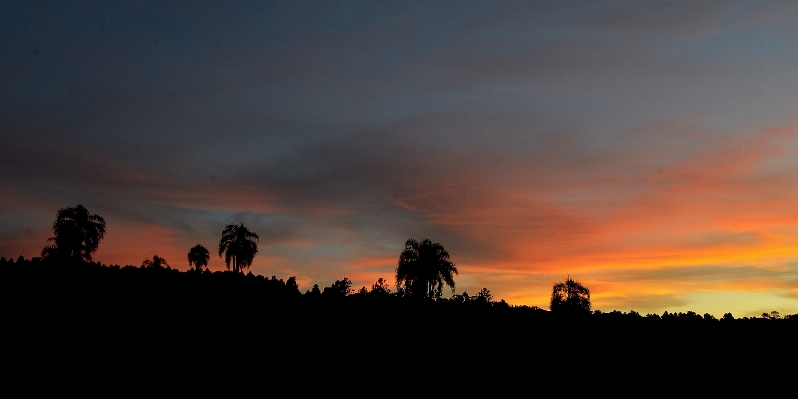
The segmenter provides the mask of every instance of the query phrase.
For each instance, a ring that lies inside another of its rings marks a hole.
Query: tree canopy
[[[453,277],[459,272],[450,258],[449,254],[440,243],[434,243],[427,238],[420,242],[413,239],[406,240],[405,249],[401,252],[396,271],[396,285],[412,297],[421,298],[436,299],[440,297],[444,283],[454,291],[455,283]]]
[[[250,267],[258,250],[257,243],[259,236],[245,227],[242,222],[239,224],[231,224],[226,226],[222,233],[222,237],[219,243],[219,254],[220,258],[224,254],[225,263],[228,269],[230,269],[232,260],[233,266],[233,271],[242,273],[244,269]]]
[[[104,237],[106,230],[105,220],[97,214],[91,214],[83,205],[78,205],[74,208],[70,207],[60,209],[53,225],[54,236],[47,240],[54,243],[44,247],[40,255],[45,258],[66,261],[80,261],[91,262],[93,253],[97,250],[100,240]]]
[[[381,277],[372,285],[370,293],[374,295],[391,295],[391,290],[387,281]]]
[[[554,285],[552,291],[550,309],[552,312],[585,313],[589,313],[591,309],[590,294],[589,289],[578,282],[569,278],[565,282],[561,282]]]
[[[167,261],[163,258],[158,256],[159,255],[154,255],[152,259],[147,259],[142,262],[142,267],[146,267],[150,268],[155,267],[164,267],[164,268],[169,266]]]
[[[325,295],[343,297],[349,295],[352,291],[352,281],[345,277],[344,276],[343,280],[337,280],[329,287],[325,287],[323,291],[324,296]]]
[[[194,266],[197,271],[201,271],[203,267],[207,267],[210,256],[208,249],[201,245],[202,244],[198,244],[191,248],[187,256],[189,264],[189,266]]]

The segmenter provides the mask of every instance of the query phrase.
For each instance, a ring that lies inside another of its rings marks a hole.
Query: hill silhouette
[[[77,361],[87,365],[79,370],[123,385],[147,383],[187,384],[175,375],[184,375],[201,388],[196,372],[222,368],[227,375],[268,375],[271,380],[303,384],[324,379],[340,383],[362,381],[383,383],[405,378],[404,386],[418,386],[432,377],[481,384],[507,380],[508,386],[522,386],[530,378],[567,383],[617,377],[644,378],[676,372],[680,375],[699,376],[709,372],[730,376],[752,368],[743,361],[754,353],[761,360],[783,358],[789,349],[764,350],[772,343],[790,343],[798,331],[798,317],[715,318],[691,312],[644,316],[634,312],[563,313],[487,300],[489,291],[481,296],[456,295],[446,301],[391,294],[381,290],[349,294],[300,293],[295,281],[234,272],[182,271],[162,267],[108,266],[96,263],[26,260],[20,257],[15,262],[0,258],[0,281],[6,362],[24,377],[41,371],[42,363],[69,374]]]

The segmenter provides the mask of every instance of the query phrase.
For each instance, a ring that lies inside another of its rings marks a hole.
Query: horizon
[[[353,4],[346,2],[247,4],[179,4],[110,2],[73,4],[0,1],[0,140],[0,257],[37,257],[48,242],[58,209],[80,205],[106,219],[107,232],[92,259],[104,264],[135,265],[158,254],[174,268],[188,270],[187,251],[199,242],[211,251],[209,270],[226,270],[216,251],[224,226],[242,222],[261,237],[250,272],[264,276],[297,277],[301,292],[348,277],[358,289],[384,277],[395,288],[395,268],[406,239],[429,239],[446,247],[458,269],[455,294],[488,288],[496,300],[547,309],[552,286],[570,276],[590,289],[593,309],[646,313],[685,312],[758,316],[762,313],[798,314],[798,123],[795,100],[798,82],[798,2],[623,3],[427,2],[408,4]]]

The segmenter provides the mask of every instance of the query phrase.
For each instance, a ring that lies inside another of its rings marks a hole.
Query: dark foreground
[[[559,315],[539,309],[482,304],[420,302],[388,295],[313,296],[286,289],[274,279],[226,273],[179,272],[167,269],[116,268],[93,265],[61,265],[40,263],[2,266],[3,360],[21,375],[44,375],[78,371],[85,376],[98,376],[163,378],[182,374],[196,378],[219,376],[277,381],[307,381],[294,390],[316,390],[315,380],[336,377],[355,384],[359,381],[380,382],[395,388],[396,384],[455,379],[462,384],[517,383],[524,381],[572,380],[574,384],[587,385],[604,380],[654,380],[660,378],[696,378],[710,372],[732,379],[750,374],[778,359],[794,359],[798,325],[796,318],[776,320],[763,319],[708,320],[696,315],[661,319],[618,313],[578,316]]]

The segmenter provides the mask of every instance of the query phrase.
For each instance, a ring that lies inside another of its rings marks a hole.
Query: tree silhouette
[[[442,289],[444,283],[454,291],[455,285],[453,278],[458,272],[455,264],[451,261],[448,253],[441,244],[431,242],[428,238],[420,242],[410,238],[405,244],[405,248],[400,255],[396,272],[396,281],[397,287],[402,288],[410,297],[436,299],[440,297]]]
[[[472,301],[472,297],[465,291],[461,294],[453,294],[449,301],[464,304],[468,304]]]
[[[292,276],[287,279],[287,280],[285,284],[286,292],[291,295],[301,295],[301,292],[299,291],[299,287],[296,281],[296,276]]]
[[[208,263],[210,257],[209,252],[203,245],[199,244],[191,248],[187,256],[190,267],[193,264],[197,271],[201,271],[203,267],[206,267]]]
[[[332,296],[341,297],[349,295],[352,291],[351,287],[353,282],[344,276],[343,280],[337,280],[329,287],[325,287],[322,294]]]
[[[492,302],[493,298],[492,294],[490,292],[487,288],[482,288],[480,292],[479,291],[476,297],[476,302],[478,303],[485,304],[489,304]]]
[[[372,285],[370,293],[374,295],[390,295],[391,291],[388,282],[381,277]]]
[[[259,236],[255,233],[250,231],[241,223],[239,224],[231,224],[226,226],[222,233],[222,237],[219,243],[219,256],[225,255],[225,263],[229,271],[231,264],[231,259],[233,263],[233,271],[238,272],[242,272],[252,264],[254,257],[258,253],[257,243]]]
[[[153,260],[147,259],[142,262],[142,267],[149,267],[147,268],[156,267],[167,267],[169,266],[167,262],[164,258],[157,256],[159,255],[154,255],[152,259]]]
[[[725,322],[732,322],[735,320],[734,317],[731,312],[728,312],[723,315],[723,316],[720,320],[720,321]]]
[[[106,224],[103,218],[97,214],[90,214],[88,210],[80,204],[73,208],[69,207],[60,209],[53,225],[54,237],[47,239],[55,243],[44,247],[41,253],[42,257],[64,261],[92,261],[92,254],[97,250],[100,240],[104,237],[106,230]]]
[[[590,295],[589,289],[569,277],[565,282],[558,283],[553,286],[551,298],[550,309],[552,312],[585,313],[589,313],[591,308]]]

